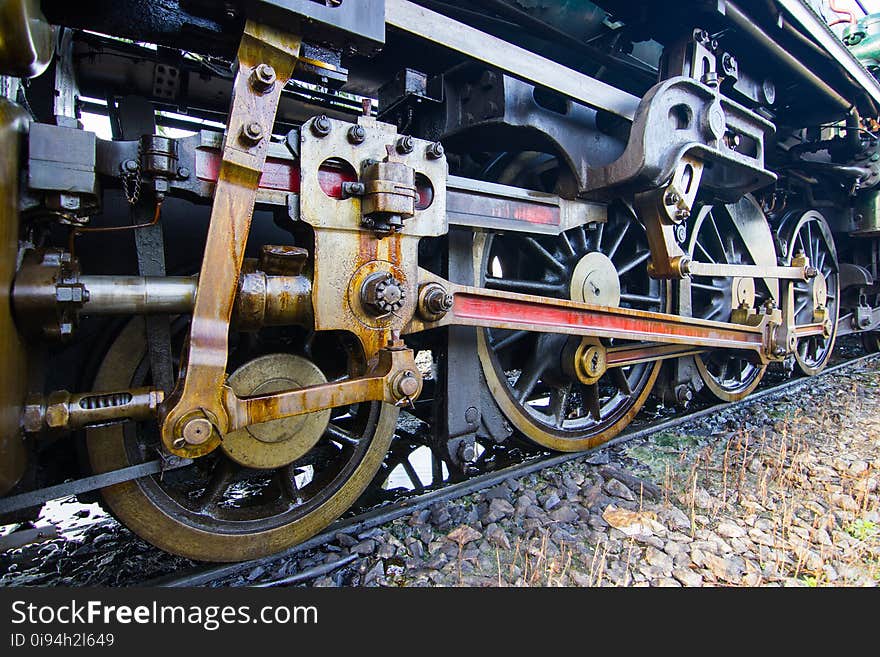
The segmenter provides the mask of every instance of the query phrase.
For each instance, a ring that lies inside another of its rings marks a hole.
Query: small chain
[[[137,166],[134,172],[124,175],[122,178],[123,189],[127,200],[130,205],[136,205],[140,197],[141,179],[141,147],[139,143],[138,149],[138,153],[136,162]]]

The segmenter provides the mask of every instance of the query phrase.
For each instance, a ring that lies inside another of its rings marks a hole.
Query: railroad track
[[[330,542],[339,534],[359,534],[438,503],[446,502],[493,487],[507,480],[521,477],[572,461],[587,458],[596,452],[619,444],[646,437],[654,433],[669,430],[709,415],[730,409],[745,407],[755,403],[813,383],[818,378],[827,376],[846,368],[880,357],[880,354],[870,354],[843,361],[827,368],[817,376],[792,379],[764,388],[737,402],[713,404],[669,419],[647,423],[628,429],[610,441],[594,449],[577,453],[551,454],[534,457],[497,471],[478,475],[427,493],[403,498],[348,518],[341,519],[310,539],[286,551],[267,557],[250,561],[194,568],[186,572],[157,578],[144,582],[142,586],[175,587],[204,586],[254,568],[259,565],[265,566]],[[265,587],[296,584],[311,580],[350,564],[357,558],[353,555],[328,564],[318,566],[279,580],[262,582],[255,586]]]

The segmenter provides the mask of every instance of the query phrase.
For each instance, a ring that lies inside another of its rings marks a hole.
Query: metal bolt
[[[265,133],[262,125],[256,121],[251,121],[243,126],[241,134],[242,140],[248,144],[255,146],[259,144],[263,140]]]
[[[735,74],[737,70],[737,63],[735,58],[729,53],[724,53],[721,59],[721,63],[722,69],[727,76],[731,76]]]
[[[265,94],[273,90],[277,79],[276,70],[270,65],[263,63],[255,67],[251,75],[250,81],[252,86],[257,92]]]
[[[773,350],[773,355],[780,358],[786,355],[787,351],[786,351],[785,347],[781,346],[776,346]]]
[[[319,137],[324,137],[330,134],[332,128],[332,124],[326,115],[317,116],[312,123],[312,130],[315,135]]]
[[[675,205],[681,200],[678,194],[670,191],[666,194],[665,199],[665,205]]]
[[[180,179],[187,179],[191,176],[191,170],[185,167],[181,167],[177,169],[177,174]]]
[[[381,317],[400,310],[406,302],[405,286],[392,275],[385,272],[378,272],[369,276],[362,286],[361,293],[361,300],[366,310],[375,316]]]
[[[414,141],[412,137],[408,135],[400,137],[397,141],[396,146],[396,150],[401,154],[408,154],[413,152],[414,148]]]
[[[364,142],[366,138],[366,132],[362,125],[353,125],[348,131],[347,135],[349,142],[356,145]]]
[[[687,406],[693,399],[693,391],[690,386],[686,384],[682,384],[675,388],[675,398],[678,403],[683,406]]]
[[[199,445],[208,441],[213,433],[213,427],[210,421],[205,418],[194,418],[186,423],[182,431],[182,436],[186,443],[193,445]]]
[[[365,195],[365,184],[358,182],[343,182],[341,190],[343,198],[348,198]]]
[[[399,398],[404,399],[413,397],[419,391],[419,380],[412,371],[407,370],[398,376],[394,386],[394,394]]]
[[[186,447],[186,442],[184,438],[180,437],[180,438],[175,439],[172,444],[174,448],[180,450]]]
[[[480,418],[480,414],[479,410],[475,407],[468,407],[465,412],[465,421],[470,425],[476,425]]]
[[[718,76],[716,72],[709,71],[702,78],[702,83],[709,87],[713,88],[718,86],[719,82]]]
[[[442,158],[445,154],[445,150],[441,142],[436,142],[429,145],[426,149],[426,154],[427,158],[433,160]]]
[[[128,173],[136,173],[139,167],[139,165],[137,161],[133,159],[129,159],[124,162],[122,166],[124,170]]]
[[[675,216],[680,221],[684,221],[690,217],[690,211],[686,209],[682,208],[682,209],[677,210]]]
[[[687,229],[686,224],[682,223],[675,226],[675,235],[676,241],[680,244],[684,244],[687,238]]]
[[[452,295],[447,293],[446,290],[439,286],[431,290],[425,297],[425,304],[428,311],[436,314],[448,312],[452,308],[454,300]]]
[[[469,442],[462,442],[458,449],[458,455],[461,462],[466,463],[470,463],[475,459],[476,455],[474,446]]]

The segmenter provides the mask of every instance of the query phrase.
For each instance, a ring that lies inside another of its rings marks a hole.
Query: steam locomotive
[[[33,518],[44,501],[63,494],[95,495],[125,526],[164,550],[198,560],[235,561],[270,554],[307,539],[342,515],[412,452],[413,423],[425,426],[434,482],[459,478],[499,446],[527,444],[542,450],[582,451],[617,436],[653,395],[667,405],[684,407],[698,394],[728,401],[747,397],[770,367],[813,376],[827,364],[838,336],[859,333],[867,349],[878,349],[880,228],[880,86],[874,76],[874,19],[800,0],[659,3],[646,0],[223,0],[8,0],[0,5],[0,281],[0,522]]]

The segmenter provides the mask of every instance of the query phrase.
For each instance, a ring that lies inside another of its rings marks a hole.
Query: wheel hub
[[[620,305],[621,286],[617,270],[610,258],[601,252],[591,252],[582,257],[578,262],[573,272],[570,287],[570,296],[573,301],[608,307],[616,307]]]
[[[227,434],[222,441],[222,448],[228,457],[243,466],[258,469],[274,469],[290,464],[305,455],[319,440],[327,428],[331,414],[329,410],[298,416],[279,419],[255,425]],[[238,397],[246,397],[272,393],[327,383],[325,376],[313,363],[302,357],[290,354],[270,354],[252,360],[238,368],[228,379],[228,383]]]

